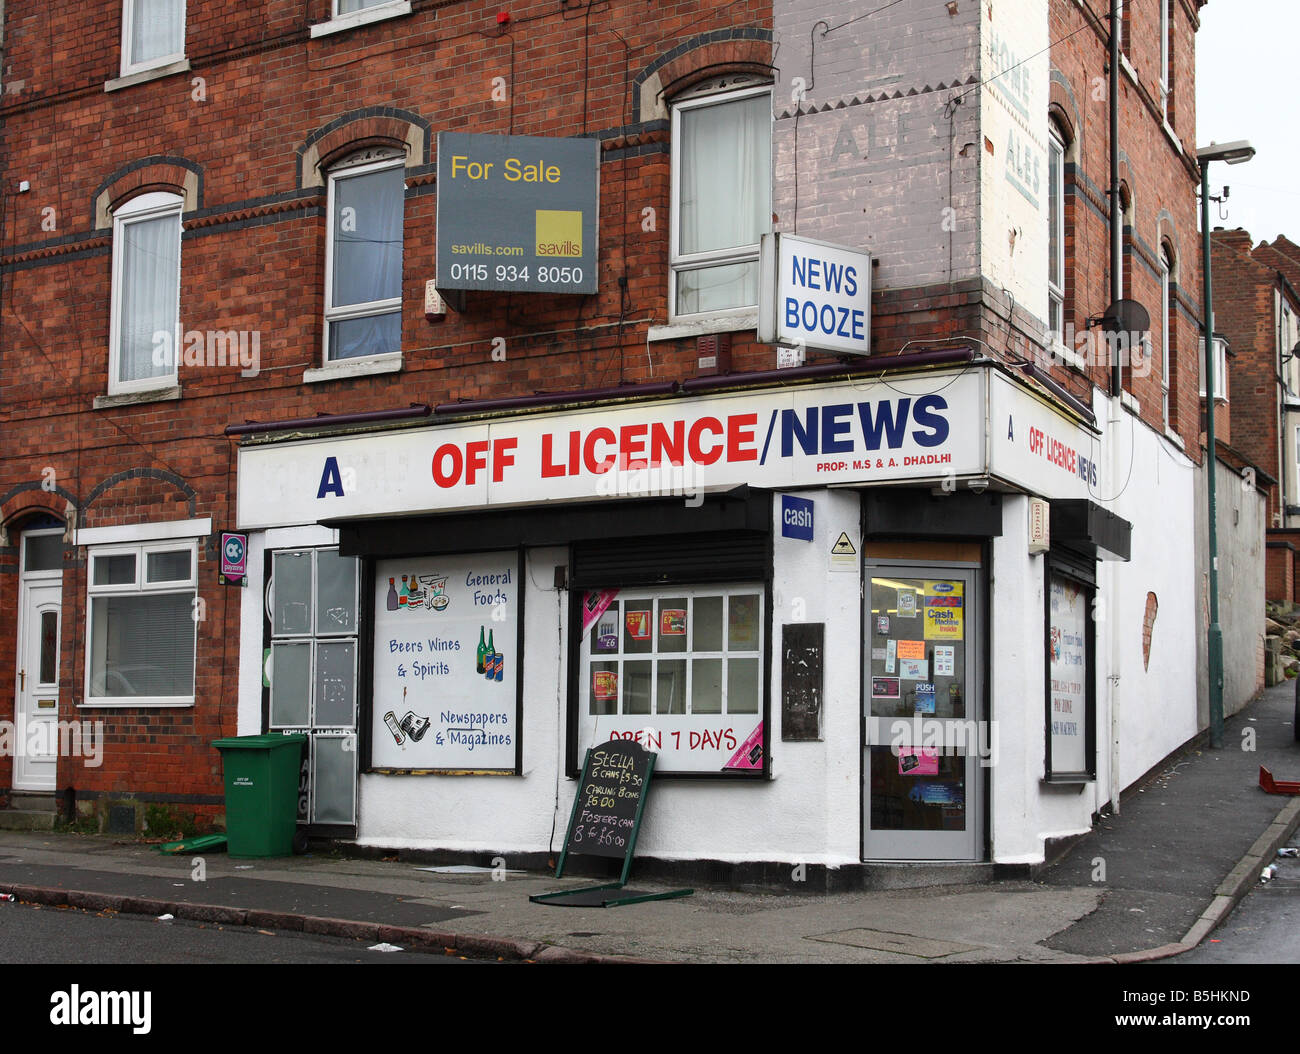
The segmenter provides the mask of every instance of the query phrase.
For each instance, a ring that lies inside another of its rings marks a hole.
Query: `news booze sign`
[[[787,234],[764,235],[760,252],[760,295],[758,333],[759,341],[855,355],[870,355],[870,300],[871,254]]]

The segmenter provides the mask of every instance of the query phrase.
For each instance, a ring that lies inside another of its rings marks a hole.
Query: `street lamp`
[[[1208,164],[1212,161],[1225,161],[1230,164],[1241,164],[1255,156],[1255,149],[1245,140],[1221,144],[1213,143],[1196,151],[1201,170],[1201,222],[1203,238],[1203,303],[1207,421],[1208,475],[1208,523],[1210,623],[1208,631],[1208,664],[1210,740],[1212,748],[1223,748],[1223,642],[1219,616],[1217,560],[1216,445],[1214,399],[1214,323],[1212,294]]]

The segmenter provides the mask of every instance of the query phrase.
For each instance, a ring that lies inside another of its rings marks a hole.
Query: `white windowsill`
[[[693,321],[679,321],[666,325],[649,327],[647,340],[652,342],[690,338],[718,333],[751,331],[757,329],[759,312],[755,311],[701,318]]]
[[[1127,410],[1136,415],[1140,416],[1141,412],[1141,404],[1131,393],[1125,390],[1121,392],[1121,405]]]
[[[110,92],[120,90],[138,84],[189,71],[191,67],[187,57],[152,68],[120,76],[104,83],[104,92]]]
[[[399,2],[381,5],[334,17],[329,21],[312,25],[310,29],[310,38],[317,38],[349,30],[361,26],[389,19],[411,14],[412,10],[409,0],[399,0]]]
[[[164,697],[136,697],[134,698],[119,698],[89,699],[76,705],[78,710],[133,707],[162,708],[194,707],[194,698],[189,698],[176,700]]]
[[[1174,129],[1168,122],[1167,114],[1162,122],[1163,130],[1166,136],[1181,156],[1185,152],[1180,139]]]
[[[163,401],[173,401],[181,399],[182,389],[178,383],[163,387],[138,391],[98,395],[93,398],[93,409],[109,408]]]
[[[1069,367],[1081,373],[1086,373],[1086,363],[1083,358],[1063,343],[1055,342],[1048,347],[1049,354],[1058,359]]]
[[[307,369],[303,375],[303,383],[317,383],[343,379],[400,372],[402,368],[402,356],[400,352],[387,355],[354,360],[342,360],[327,363],[321,367]]]
[[[79,529],[74,532],[74,545],[79,546],[175,539],[192,539],[209,535],[212,531],[212,522],[210,516],[193,519]]]

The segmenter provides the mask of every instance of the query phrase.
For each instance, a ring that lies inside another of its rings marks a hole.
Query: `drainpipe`
[[[1120,205],[1119,168],[1119,138],[1120,32],[1122,25],[1122,0],[1111,0],[1109,81],[1110,233],[1110,300],[1113,305],[1123,297],[1121,282],[1123,217]],[[1109,577],[1111,594],[1109,607],[1110,660],[1109,664],[1110,706],[1109,795],[1114,815],[1120,814],[1120,781],[1121,639],[1117,630],[1119,577],[1116,564],[1112,563]],[[1111,394],[1108,428],[1112,486],[1120,479],[1122,470],[1119,449],[1120,426],[1123,418],[1121,364],[1117,355],[1111,366]]]

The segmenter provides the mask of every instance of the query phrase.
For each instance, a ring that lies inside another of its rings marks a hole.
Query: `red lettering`
[[[436,484],[440,487],[446,488],[454,485],[460,480],[463,464],[460,448],[454,444],[444,444],[435,451],[432,463],[432,473]],[[443,461],[450,456],[452,467],[450,472],[444,473],[442,469]]]
[[[609,446],[616,446],[616,436],[611,429],[604,427],[599,427],[592,430],[588,435],[583,445],[583,458],[585,466],[592,473],[601,474],[609,471],[616,463],[616,457],[607,455],[598,460],[595,456],[595,448],[597,443],[603,443]]]
[[[730,415],[727,420],[727,453],[728,461],[733,462],[757,460],[758,452],[753,448],[754,438],[753,430],[757,421],[757,414]]]
[[[486,467],[489,444],[487,440],[467,442],[467,451],[465,463],[466,467],[466,484],[471,486],[475,483],[478,470]]]
[[[645,456],[646,435],[650,426],[644,424],[640,425],[629,425],[621,427],[619,437],[619,445],[622,466],[626,469],[640,469],[646,467]]]
[[[560,477],[565,475],[565,468],[563,464],[557,465],[553,463],[553,434],[547,433],[542,436],[542,462],[541,477],[546,478]]]
[[[650,440],[650,463],[654,466],[659,466],[665,463],[665,454],[668,465],[679,466],[684,463],[684,444],[685,426],[683,421],[678,420],[671,423],[672,431],[671,436],[663,423],[655,423],[651,425]]]
[[[711,417],[703,417],[692,425],[689,432],[688,449],[692,461],[702,465],[710,465],[716,462],[722,455],[724,448],[723,444],[717,444],[710,447],[707,451],[702,448],[700,443],[703,433],[709,432],[716,436],[721,436],[724,432],[723,426],[717,418]]]
[[[580,463],[579,459],[580,433],[576,430],[569,432],[569,458],[568,471],[569,475],[577,475]]]
[[[497,483],[502,482],[504,467],[514,466],[514,456],[511,452],[517,448],[519,439],[512,437],[505,437],[493,441],[493,466],[492,481]]]

